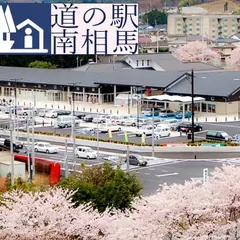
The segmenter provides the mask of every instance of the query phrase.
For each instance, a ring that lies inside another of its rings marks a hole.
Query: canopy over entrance
[[[144,98],[144,100],[162,102],[176,102],[186,104],[191,104],[192,98],[193,97],[187,96],[177,96],[179,95],[172,96],[164,94],[165,95],[148,96]],[[199,97],[194,97],[194,103],[198,103],[206,101],[205,100],[205,98]]]

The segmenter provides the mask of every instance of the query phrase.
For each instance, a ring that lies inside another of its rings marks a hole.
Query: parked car
[[[230,135],[223,131],[218,131],[210,130],[212,131],[207,131],[206,135],[206,139],[216,140],[225,141],[231,141],[232,139],[232,137]]]
[[[149,124],[151,121],[148,119],[144,119],[138,118],[140,119],[134,118],[130,118],[125,120],[124,120],[122,124],[122,125],[127,126],[133,126],[133,127],[137,126],[141,127],[141,126]]]
[[[177,128],[177,131],[181,132],[179,131],[185,132],[187,133],[192,132],[192,123],[188,122],[183,122],[179,124]],[[194,132],[197,132],[202,131],[203,127],[198,123],[194,123]]]
[[[175,114],[175,118],[178,119],[182,119],[183,117],[183,111],[176,111]],[[185,111],[185,118],[190,119],[192,117],[192,113],[188,111]]]
[[[170,129],[170,130],[175,131],[176,131],[177,128],[180,123],[179,120],[175,119],[167,119],[165,120],[158,125],[159,126],[161,126],[161,124],[168,125]]]
[[[146,116],[152,116],[152,114],[153,110],[150,108],[146,108],[143,112],[142,110],[142,114]],[[159,116],[159,111],[158,110],[154,110],[154,116]]]
[[[119,117],[115,119],[114,122],[119,125],[124,125],[124,122],[127,120],[132,119],[136,119],[136,116],[127,115],[125,116],[117,116]]]
[[[101,158],[103,159],[101,160],[108,162],[112,165],[118,165],[123,163],[123,159],[119,156],[105,156]]]
[[[136,136],[141,137],[143,135],[147,136],[152,135],[153,130],[153,126],[149,125],[150,126],[144,126],[136,130]],[[155,127],[154,128],[155,130]]]
[[[106,121],[111,119],[111,116],[109,115],[97,115],[93,118],[92,122],[95,123],[106,123]]]
[[[39,112],[36,114],[40,117],[45,117],[45,114],[52,109],[41,108],[41,109],[36,110]]]
[[[75,112],[74,116],[75,116],[80,119],[83,119],[86,115],[86,113],[80,112]]]
[[[237,142],[235,143],[240,143],[240,134],[237,134],[232,137],[232,141]]]
[[[83,119],[83,121],[88,122],[92,122],[95,116],[93,115],[86,115]]]
[[[57,110],[50,110],[46,112],[45,115],[46,118],[57,118],[58,117],[58,113]]]
[[[166,125],[162,125],[156,128],[154,132],[154,138],[157,140],[163,137],[169,137],[170,135],[170,128],[169,126],[165,124]]]
[[[94,135],[96,132],[97,131],[96,128],[92,128],[88,127],[89,128],[79,128],[74,131],[78,134],[82,134],[86,135],[87,134]]]
[[[145,166],[147,166],[148,162],[147,161],[142,155],[136,154],[130,154],[129,157],[129,165]],[[127,159],[124,161],[127,162]]]
[[[75,153],[76,157],[81,158],[91,159],[95,159],[97,156],[97,152],[91,148],[89,147],[82,146],[78,146],[77,148],[76,146]]]
[[[99,132],[104,133],[108,133],[110,129],[113,133],[114,132],[121,131],[121,127],[117,125],[105,124],[101,124],[98,128]]]
[[[16,150],[23,149],[23,143],[20,141],[13,141],[13,150],[15,151]],[[11,143],[10,139],[6,139],[5,138],[4,143],[5,144],[2,144],[10,149]]]
[[[175,116],[175,112],[171,110],[162,110],[159,112],[159,116],[162,117],[174,117]]]
[[[35,115],[36,115],[37,111],[35,110],[32,109],[34,108],[26,107],[17,107],[17,110],[14,111],[17,111],[17,114],[20,115],[26,116],[31,115],[33,114],[33,110]]]
[[[75,116],[71,116],[65,115],[66,116],[61,116],[57,117],[55,124],[55,127],[60,128],[65,128],[72,127],[73,120],[75,122],[75,126],[77,126],[78,125],[80,120]]]
[[[57,110],[57,116],[59,116],[70,115],[71,113],[71,111],[67,110]]]
[[[48,154],[53,153],[58,153],[59,151],[58,147],[55,146],[47,142],[36,142],[34,146],[35,152],[43,152]]]

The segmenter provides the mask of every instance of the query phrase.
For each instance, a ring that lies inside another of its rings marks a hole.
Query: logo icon
[[[0,30],[0,53],[17,53],[15,54],[24,53],[28,54],[37,53],[48,53],[48,49],[44,49],[44,30],[31,20],[27,19],[15,25],[9,5],[8,4],[4,13],[4,11],[2,6],[0,6],[0,21],[1,25]],[[23,40],[24,46],[22,49],[17,49],[13,48],[15,42],[14,37],[12,38],[19,30],[24,29],[25,27],[25,33],[22,40]],[[33,30],[37,31],[38,33],[38,47],[36,48],[33,47],[34,38],[32,34]]]

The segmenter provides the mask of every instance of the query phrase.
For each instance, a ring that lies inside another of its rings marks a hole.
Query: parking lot
[[[127,126],[118,125],[120,130],[116,132],[112,131],[111,132],[112,137],[110,139],[108,131],[104,132],[106,133],[99,132],[99,139],[108,139],[118,141],[125,141],[127,132],[128,141],[134,143],[143,143],[144,140],[146,144],[152,144],[152,131],[150,131],[150,134],[144,137],[144,139],[140,136],[136,136],[138,129],[136,126],[132,126],[128,124]],[[206,123],[201,123],[202,127],[202,131],[195,132],[195,139],[198,140],[205,139],[207,130],[213,130],[224,131],[231,136],[235,135],[240,133],[240,122],[230,122],[212,123],[204,122]],[[71,127],[65,128],[57,128],[55,124],[56,118],[47,117],[43,117],[35,116],[35,131],[41,131],[71,135]],[[96,130],[98,125],[99,128],[107,124],[103,123],[95,123],[83,121],[82,119],[78,119],[79,123],[76,129],[76,136],[83,136],[96,137],[97,135]],[[154,142],[156,144],[165,143],[184,142],[189,141],[186,133],[182,133],[175,131],[170,131],[170,136],[164,137],[159,138],[161,139],[155,139]],[[0,128],[9,128],[9,115],[1,112],[0,119]],[[19,115],[18,128],[21,129],[26,129],[26,116]],[[152,118],[148,118],[148,125],[152,127]],[[77,113],[79,114],[88,115],[87,113]],[[97,117],[105,115],[99,114]],[[144,117],[140,119],[144,122]],[[169,118],[165,118],[160,120],[165,120]],[[139,129],[141,130],[142,126],[140,125]],[[15,122],[15,129],[16,127],[16,120]],[[110,114],[108,117],[111,118]]]

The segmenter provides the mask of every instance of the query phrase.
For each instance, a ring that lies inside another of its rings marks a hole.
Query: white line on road
[[[214,123],[210,123],[206,122],[203,124],[209,125],[220,126],[225,127],[236,128],[240,128],[240,125],[239,127],[235,125],[231,126],[233,125],[229,125]]]
[[[145,173],[145,175],[150,175],[150,173]]]
[[[169,176],[178,175],[180,173],[169,173],[167,174],[155,175],[157,177],[162,177]]]

